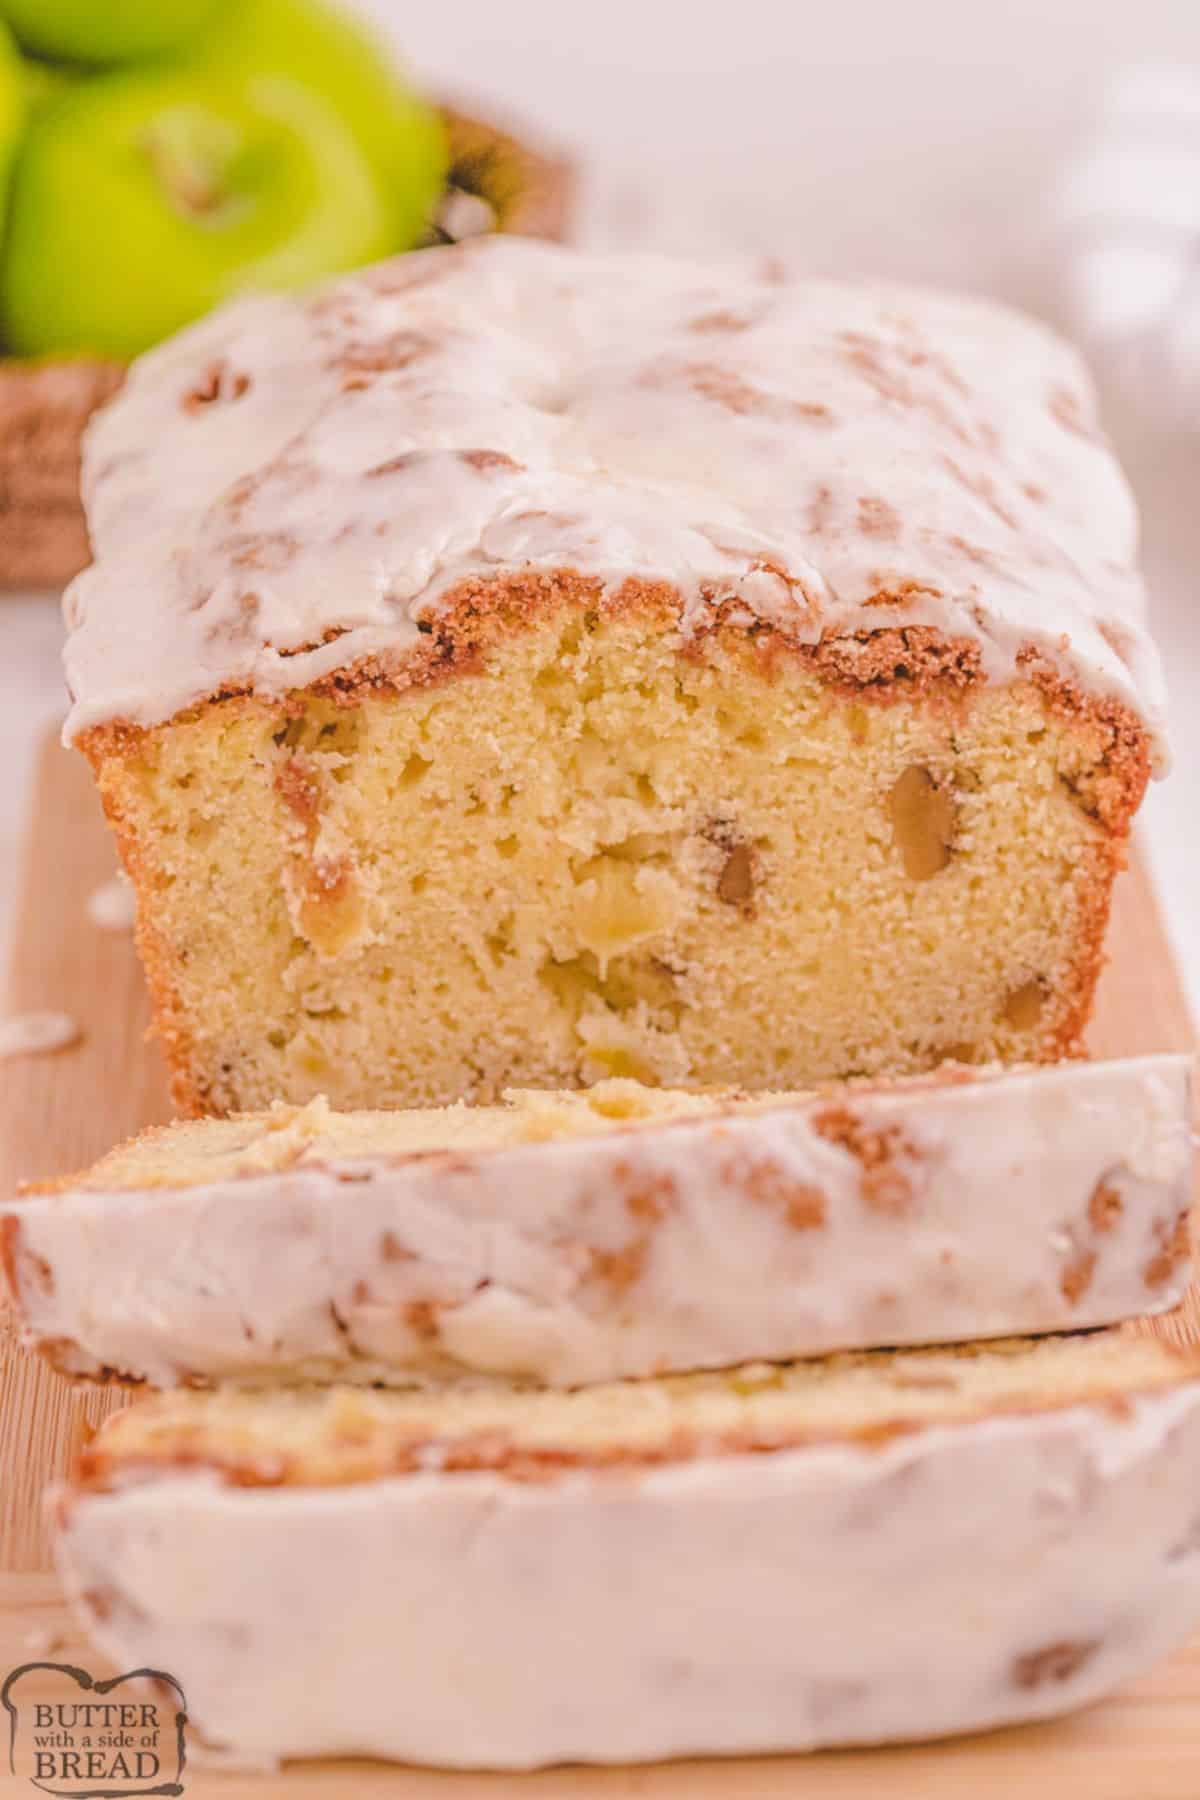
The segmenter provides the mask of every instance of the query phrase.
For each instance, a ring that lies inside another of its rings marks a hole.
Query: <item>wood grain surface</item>
[[[190,1765],[184,1790],[224,1800],[278,1800],[293,1794],[353,1800],[511,1800],[783,1800],[800,1792],[812,1800],[1010,1800],[1023,1792],[1032,1800],[1196,1800],[1200,1792],[1200,1638],[1165,1666],[1117,1697],[1069,1720],[932,1746],[721,1763],[679,1763],[634,1770],[556,1770],[533,1776],[442,1775],[362,1763],[296,1765],[280,1776],[215,1774]],[[21,1180],[81,1168],[118,1139],[170,1113],[155,1049],[144,1041],[148,1017],[130,935],[103,931],[88,921],[87,898],[115,869],[113,854],[83,760],[48,744],[42,756],[7,997],[9,1010],[50,1009],[71,1014],[83,1036],[68,1050],[0,1065],[0,1192]],[[63,1469],[77,1436],[126,1399],[124,1390],[69,1383],[20,1349],[6,1320],[0,1327],[0,1673],[37,1656],[73,1657],[100,1673],[60,1602],[41,1521],[41,1491]],[[1098,1056],[1192,1047],[1192,1030],[1149,883],[1137,861],[1118,885],[1107,965],[1090,1042]],[[1195,1289],[1185,1310],[1150,1329],[1200,1341],[1200,1298]],[[0,1743],[0,1794],[34,1791],[6,1775],[5,1746]]]

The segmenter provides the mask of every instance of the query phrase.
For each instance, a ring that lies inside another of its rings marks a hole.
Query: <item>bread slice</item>
[[[952,1350],[868,1354],[562,1392],[462,1389],[438,1395],[350,1389],[162,1394],[112,1417],[86,1449],[57,1506],[59,1568],[88,1631],[119,1665],[164,1668],[184,1686],[192,1720],[207,1739],[244,1758],[350,1753],[481,1768],[799,1749],[940,1735],[1056,1714],[1094,1699],[1143,1671],[1200,1623],[1200,1359],[1124,1330]]]
[[[85,488],[96,560],[68,595],[69,736],[88,755],[138,894],[139,939],[180,1106],[218,1114],[326,1094],[340,1108],[496,1099],[507,1085],[578,1086],[616,1073],[663,1085],[792,1087],[814,1079],[924,1070],[943,1060],[1051,1061],[1078,1049],[1098,970],[1111,883],[1160,743],[1161,677],[1146,629],[1131,498],[1099,432],[1087,373],[1043,326],[978,300],[496,240],[386,263],[308,296],[240,301],[143,361],[88,436]]]
[[[1187,1275],[1190,1150],[1189,1059],[1176,1055],[1031,1071],[954,1072],[793,1096],[694,1096],[614,1080],[582,1093],[512,1092],[502,1108],[336,1115],[320,1103],[232,1120],[169,1125],[107,1155],[88,1173],[31,1193],[0,1216],[9,1277],[29,1340],[68,1372],[143,1377],[159,1384],[316,1379],[408,1383],[472,1374],[563,1385],[880,1345],[1092,1326],[1176,1303]]]

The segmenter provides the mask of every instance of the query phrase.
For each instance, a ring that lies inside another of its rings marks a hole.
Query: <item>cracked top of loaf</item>
[[[69,737],[114,719],[151,726],[208,697],[242,690],[275,696],[363,662],[404,656],[469,583],[517,572],[573,569],[611,595],[631,582],[666,584],[685,637],[721,617],[768,625],[799,642],[920,624],[968,645],[985,680],[1010,680],[1030,654],[1084,691],[1120,699],[1159,737],[1162,677],[1146,631],[1132,498],[1097,428],[1093,390],[1077,355],[1040,324],[988,302],[890,286],[792,279],[777,265],[714,267],[644,255],[594,255],[498,236],[396,259],[300,297],[257,297],[234,303],[143,358],[87,438],[84,486],[96,562],[67,592]]]

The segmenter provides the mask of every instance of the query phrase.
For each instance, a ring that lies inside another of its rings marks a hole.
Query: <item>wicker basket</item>
[[[60,586],[89,561],[89,548],[79,493],[80,446],[83,429],[91,412],[119,387],[124,374],[120,364],[81,359],[30,362],[0,359],[0,588]],[[434,235],[437,241],[452,241],[490,229],[555,239],[565,235],[571,196],[570,164],[454,107],[442,107],[450,138],[451,168]]]

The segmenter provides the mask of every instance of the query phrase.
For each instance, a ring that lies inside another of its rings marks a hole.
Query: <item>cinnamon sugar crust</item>
[[[690,638],[682,634],[684,597],[668,583],[629,579],[611,593],[598,581],[566,569],[465,581],[448,596],[440,615],[421,624],[415,646],[333,670],[306,689],[281,696],[274,708],[285,718],[299,715],[309,698],[330,699],[340,706],[356,706],[372,696],[394,695],[485,672],[488,656],[509,634],[536,626],[572,607],[580,609],[586,631],[606,620],[641,619],[648,630],[676,634],[680,653],[701,659],[710,640],[735,634],[746,643],[752,672],[771,681],[784,658],[842,697],[881,707],[921,700],[952,710],[986,682],[978,643],[950,638],[928,626],[885,627],[807,642],[785,627],[750,619],[737,603],[719,603]],[[1089,780],[1086,789],[1074,791],[1112,831],[1123,831],[1140,804],[1152,771],[1151,740],[1144,724],[1130,708],[1109,696],[1090,695],[1054,670],[1034,644],[1019,650],[1016,663],[1055,716],[1082,729]],[[83,732],[78,743],[95,769],[105,757],[135,751],[157,727],[143,727],[119,718]],[[250,697],[249,686],[228,686],[211,696],[210,705]],[[172,722],[182,724],[201,715],[195,708]],[[306,644],[293,653],[300,655],[320,646]]]
[[[578,608],[588,630],[601,621],[639,617],[648,629],[677,634],[679,653],[702,658],[708,641],[737,633],[751,650],[753,671],[770,680],[784,658],[844,698],[884,706],[921,699],[952,709],[986,682],[979,645],[968,638],[954,639],[929,626],[887,626],[807,641],[785,626],[752,619],[737,602],[719,602],[690,637],[683,634],[684,596],[668,582],[629,578],[611,592],[599,581],[568,568],[465,580],[449,594],[437,617],[421,622],[417,643],[390,654],[363,658],[275,701],[282,716],[296,716],[310,696],[352,707],[375,695],[393,695],[484,672],[487,655],[509,634],[536,626],[568,608]],[[1130,708],[1111,697],[1088,694],[1056,672],[1032,643],[1018,650],[1017,665],[1057,717],[1086,728],[1105,779],[1095,797],[1096,815],[1119,831],[1139,806],[1151,773],[1151,740],[1144,724]],[[95,767],[104,756],[137,748],[156,729],[119,718],[82,732],[78,743]],[[224,703],[251,695],[250,685],[223,686],[206,704]],[[300,645],[292,654],[304,656],[321,645]],[[200,715],[193,708],[172,722],[186,722]]]

